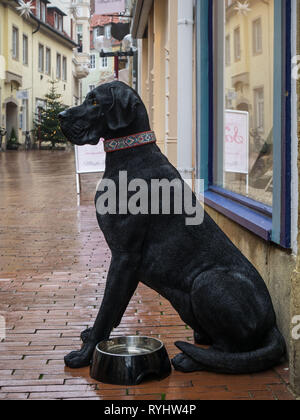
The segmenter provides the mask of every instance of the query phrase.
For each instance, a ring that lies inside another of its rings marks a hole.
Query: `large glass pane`
[[[215,183],[233,192],[244,195],[271,206],[273,199],[273,80],[274,66],[273,62],[274,52],[274,0],[263,1],[259,0],[243,1],[215,0],[216,17],[215,21],[218,46],[216,46],[220,56],[220,40],[223,49],[222,54],[224,65],[220,68],[220,58],[216,58],[218,65],[218,76],[216,101],[220,104],[214,108],[218,114],[215,124],[224,125],[224,137],[219,127],[216,131],[216,160]],[[222,25],[225,29],[220,33]],[[223,156],[223,161],[220,156],[220,152]]]

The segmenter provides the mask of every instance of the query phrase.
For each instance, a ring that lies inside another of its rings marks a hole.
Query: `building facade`
[[[87,93],[96,88],[98,85],[114,79],[114,57],[106,57],[100,58],[100,52],[95,47],[95,41],[98,36],[104,36],[108,39],[111,39],[111,22],[112,18],[108,16],[93,15],[91,20],[90,29],[90,46],[89,57],[90,61],[89,65],[90,71],[89,76],[84,80],[83,85],[83,97],[87,96]]]
[[[57,80],[57,93],[62,94],[62,103],[67,106],[71,106],[80,100],[79,87],[79,80],[88,74],[88,56],[77,50],[78,46],[76,36],[72,31],[70,24],[72,20],[67,14],[68,9],[59,8],[59,4],[43,0],[34,0],[32,12],[29,17],[21,16],[17,9],[19,5],[18,1],[0,0],[0,104],[0,125],[7,129],[7,141],[10,137],[13,130],[16,134],[19,142],[24,143],[25,132],[33,129],[33,122],[39,110],[46,106],[45,97],[49,90],[49,80]],[[77,25],[76,19],[73,25]]]
[[[132,35],[139,40],[140,92],[147,106],[152,127],[156,132],[160,148],[186,178],[197,177],[204,181],[206,210],[259,271],[269,288],[278,318],[278,324],[286,339],[290,364],[290,376],[293,389],[300,394],[300,339],[299,335],[300,305],[299,196],[298,125],[297,86],[299,75],[300,31],[298,25],[299,1],[250,0],[244,3],[230,0],[136,0],[133,9]]]
[[[122,47],[122,42],[114,38],[112,32],[112,26],[122,23],[128,23],[128,19],[124,18],[120,18],[118,14],[110,16],[100,15],[94,14],[91,19],[90,30],[90,74],[83,82],[83,98],[89,92],[100,85],[114,80],[116,76],[116,63],[114,57],[100,57],[100,51],[95,48],[95,42],[98,36],[104,36],[106,41],[110,44],[110,48],[106,49],[106,52],[118,52]],[[128,84],[132,83],[131,77],[132,73],[132,59],[124,57],[118,60],[118,79]],[[128,31],[129,33],[129,25],[127,25]]]

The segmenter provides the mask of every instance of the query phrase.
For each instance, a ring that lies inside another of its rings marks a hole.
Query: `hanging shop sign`
[[[27,90],[21,90],[16,92],[16,98],[19,100],[28,100],[29,98],[29,94]]]
[[[227,110],[225,113],[225,130],[224,153],[224,168],[225,172],[248,174],[249,172],[249,113],[244,111]]]
[[[125,37],[127,35],[130,33],[130,24],[128,23],[112,23],[111,33],[113,37],[114,38],[119,41],[122,41]]]

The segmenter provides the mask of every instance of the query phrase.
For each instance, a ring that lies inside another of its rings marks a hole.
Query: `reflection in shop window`
[[[258,54],[262,53],[262,31],[261,18],[257,19],[253,22],[253,50],[254,54]]]
[[[237,27],[234,31],[234,45],[235,61],[239,61],[241,58],[241,54],[240,31],[240,27]]]
[[[274,0],[266,2],[260,1],[251,1],[250,10],[241,14],[230,2],[216,0],[215,5],[217,17],[215,25],[224,26],[223,38],[224,58],[224,65],[223,69],[218,68],[218,84],[223,88],[217,88],[219,110],[224,106],[224,139],[221,138],[222,132],[216,140],[215,175],[214,183],[228,190],[248,197],[265,204],[272,206],[273,200],[273,105],[274,91],[273,87],[274,73]],[[230,39],[233,39],[234,61],[230,60]],[[216,119],[216,124],[222,124],[222,116],[219,111],[219,115]],[[219,154],[223,152],[223,159]]]

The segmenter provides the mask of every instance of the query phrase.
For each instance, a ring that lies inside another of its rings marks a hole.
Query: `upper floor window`
[[[101,57],[101,67],[103,68],[107,68],[108,66],[108,59],[107,57],[103,57],[102,59]]]
[[[230,35],[228,35],[227,37],[226,35],[225,46],[225,62],[226,66],[229,66],[231,63],[231,50],[230,39]]]
[[[110,39],[111,37],[111,24],[107,24],[109,25],[105,25],[104,34],[105,32],[105,38]]]
[[[63,57],[62,66],[62,75],[63,81],[67,81],[67,58],[65,57]]]
[[[12,31],[12,55],[13,59],[19,60],[19,30],[17,27],[13,26]]]
[[[43,2],[41,2],[41,10],[40,19],[44,22],[46,22],[46,4]]]
[[[90,67],[91,69],[95,69],[96,67],[96,58],[95,54],[91,54],[90,57]]]
[[[46,2],[45,2],[41,0],[36,0],[36,17],[41,20],[41,21],[46,22],[47,12],[47,7]]]
[[[39,43],[38,52],[38,68],[39,72],[44,72],[44,46],[40,44]]]
[[[57,79],[61,79],[61,55],[59,54],[57,54],[56,69],[56,75]]]
[[[63,16],[59,15],[58,18],[58,27],[59,31],[61,31],[62,33],[63,29]]]
[[[41,12],[41,2],[40,0],[36,0],[36,15],[39,19],[40,18]]]
[[[55,11],[54,13],[54,25],[55,29],[58,29],[58,15]]]
[[[262,52],[262,23],[260,18],[258,19],[256,19],[253,23],[253,53],[256,54],[261,54]]]
[[[28,65],[28,37],[25,35],[23,35],[23,63],[24,65]]]
[[[76,35],[78,46],[79,44],[78,51],[79,53],[83,52],[83,26],[82,24],[78,24],[77,26],[76,24]]]
[[[45,70],[46,74],[50,75],[51,71],[51,50],[48,48],[46,48],[46,61]]]
[[[97,27],[93,29],[93,39],[95,43],[96,38],[100,36],[103,36],[104,34],[104,27],[102,26],[98,27]]]
[[[241,38],[240,27],[236,27],[234,31],[234,51],[235,61],[239,61],[241,58]]]
[[[264,133],[264,129],[265,123],[264,124],[265,119],[264,118],[265,113],[264,88],[257,88],[259,89],[254,89],[254,130],[263,134]]]

